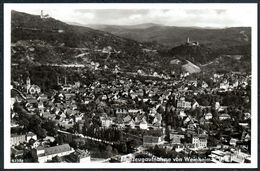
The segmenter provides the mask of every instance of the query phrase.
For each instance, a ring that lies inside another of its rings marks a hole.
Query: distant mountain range
[[[235,27],[219,29],[220,28],[213,28],[191,27],[181,27],[160,25],[151,23],[146,24],[136,25],[131,26],[103,25],[88,25],[89,27],[100,30],[108,32],[119,36],[129,38],[141,42],[150,42],[154,41],[163,45],[170,47],[174,47],[180,45],[184,43],[188,37],[193,41],[197,41],[201,44],[207,45],[209,47],[214,49],[223,48],[230,46],[237,46],[246,45],[250,44],[251,40],[251,27]]]
[[[32,15],[15,11],[12,11],[11,19],[12,63],[19,63],[29,62],[31,64],[79,64],[88,65],[92,62],[97,62],[101,65],[107,65],[110,69],[118,65],[122,70],[131,71],[136,71],[139,69],[146,71],[153,71],[162,72],[175,70],[178,66],[170,64],[172,60],[177,59],[184,61],[188,60],[193,64],[200,67],[216,59],[222,55],[241,55],[246,56],[240,59],[250,61],[251,53],[251,29],[244,27],[221,29],[210,29],[189,27],[178,27],[166,26],[150,23],[141,24],[137,25],[113,26],[100,25],[80,26],[76,23],[68,24],[53,18],[42,18],[38,15]],[[185,42],[188,36],[191,42],[196,41],[200,42],[198,46],[190,46]],[[186,65],[183,62],[176,65]]]

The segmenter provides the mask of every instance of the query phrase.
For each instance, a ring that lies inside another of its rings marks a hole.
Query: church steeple
[[[27,93],[29,93],[29,90],[31,86],[30,77],[28,76],[26,80],[26,85]]]

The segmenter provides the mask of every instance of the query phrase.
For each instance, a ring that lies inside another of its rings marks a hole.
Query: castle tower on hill
[[[187,41],[185,42],[190,43],[189,37],[187,37]]]
[[[48,14],[44,14],[43,10],[41,10],[41,14],[40,15],[41,19],[49,18],[50,16]]]
[[[199,42],[197,41],[190,41],[189,37],[188,38],[187,36],[186,45],[193,46],[199,46]]]

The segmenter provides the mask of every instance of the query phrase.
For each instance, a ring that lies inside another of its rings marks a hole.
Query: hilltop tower
[[[42,9],[41,11],[41,16],[40,14],[41,18],[44,18],[44,14]]]
[[[189,37],[187,37],[187,39],[186,43],[190,43]]]
[[[41,10],[41,14],[40,15],[41,19],[49,18],[50,16],[48,14],[44,14],[43,10]]]

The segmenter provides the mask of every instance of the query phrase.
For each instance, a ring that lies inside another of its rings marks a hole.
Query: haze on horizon
[[[214,8],[216,9],[208,8],[210,9],[204,8],[200,9],[196,8],[190,9],[175,8],[171,9],[71,9],[54,8],[50,9],[43,10],[45,14],[48,14],[52,17],[67,23],[76,23],[82,25],[134,25],[148,23],[153,23],[161,25],[173,26],[194,27],[211,27],[215,28],[236,27],[251,27],[255,15],[254,10],[250,10],[250,8]],[[40,15],[40,9],[35,9],[26,8],[24,9],[14,9],[14,10],[27,13],[36,15]]]

